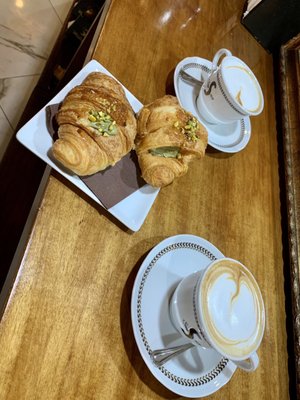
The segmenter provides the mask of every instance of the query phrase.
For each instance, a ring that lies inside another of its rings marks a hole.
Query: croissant
[[[188,165],[192,160],[202,158],[205,153],[208,137],[205,127],[191,114],[183,109],[180,105],[176,97],[167,95],[143,107],[139,112],[137,116],[137,135],[135,141],[135,149],[137,154],[142,176],[146,182],[155,187],[162,187],[170,184],[175,179],[185,174],[188,169]]]
[[[136,135],[136,119],[133,111],[122,87],[116,80],[105,74],[98,72],[93,72],[88,75],[80,85],[73,88],[66,96],[56,116],[58,127],[58,138],[51,147],[54,158],[77,175],[91,175],[113,165],[134,148],[134,139]]]

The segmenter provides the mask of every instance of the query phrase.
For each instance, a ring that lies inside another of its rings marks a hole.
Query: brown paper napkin
[[[136,154],[133,150],[112,167],[109,167],[105,170],[90,176],[79,177],[84,183],[95,195],[107,209],[112,207],[131,194],[145,185],[145,181],[141,177],[141,176]],[[57,125],[55,117],[60,104],[53,104],[46,107],[46,122],[49,133],[55,141],[57,138]]]

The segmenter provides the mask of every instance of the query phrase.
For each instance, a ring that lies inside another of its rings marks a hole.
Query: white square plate
[[[46,107],[51,104],[56,104],[62,101],[68,92],[75,86],[80,84],[88,74],[94,71],[102,72],[113,77],[113,75],[100,64],[96,61],[92,60],[43,108],[17,132],[17,138],[23,145],[60,173],[71,182],[103,207],[103,205],[88,187],[83,182],[78,176],[70,174],[58,167],[51,159],[48,154],[52,146],[53,141],[48,131],[46,123]],[[111,214],[133,231],[138,231],[142,225],[159,191],[160,190],[147,184],[112,207],[108,209]],[[134,112],[138,112],[143,105],[139,100],[122,85],[125,91],[128,100],[133,108]]]

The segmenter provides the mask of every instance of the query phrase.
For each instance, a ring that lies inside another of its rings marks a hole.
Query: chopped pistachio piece
[[[196,118],[191,116],[185,125],[180,125],[179,121],[177,121],[174,123],[174,127],[179,129],[182,134],[185,134],[188,140],[196,141],[200,139],[199,138],[196,133],[199,129],[199,123]]]
[[[89,115],[88,119],[90,120],[88,121],[95,122],[97,121],[95,116],[91,115]]]
[[[107,137],[116,135],[117,133],[116,121],[114,120],[113,119],[109,113],[102,111],[90,110],[89,113],[88,117],[89,125],[90,126],[96,130],[96,135],[99,135]]]

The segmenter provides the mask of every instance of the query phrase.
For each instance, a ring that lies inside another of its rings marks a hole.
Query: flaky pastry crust
[[[137,116],[137,135],[135,141],[137,155],[143,178],[146,182],[155,187],[161,187],[171,184],[174,179],[183,175],[187,172],[189,163],[193,160],[200,159],[204,156],[207,145],[208,136],[205,128],[193,115],[186,111],[180,106],[176,97],[167,95],[143,107],[139,112]]]
[[[66,167],[78,175],[91,175],[113,165],[134,148],[134,141],[136,134],[136,121],[135,116],[122,87],[114,78],[99,72],[93,72],[86,77],[82,84],[73,88],[66,96],[56,116],[58,124],[58,135],[59,139],[54,142],[52,149],[53,156]]]

